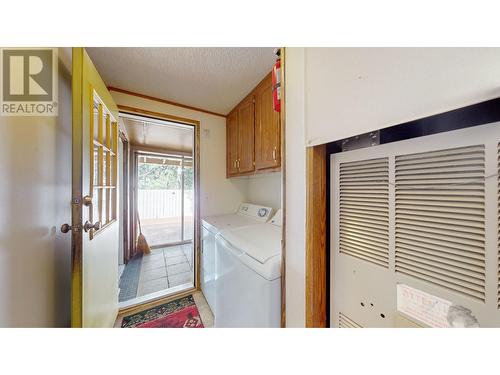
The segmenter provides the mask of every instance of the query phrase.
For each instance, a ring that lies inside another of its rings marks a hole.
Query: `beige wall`
[[[252,203],[271,207],[277,209],[281,207],[281,182],[282,174],[279,172],[274,172],[270,173],[263,173],[248,177],[241,177],[245,182],[244,192],[246,201]]]
[[[62,234],[58,228],[64,223],[70,223],[71,176],[71,48],[59,49],[59,117],[0,117],[0,327],[37,327],[68,326],[70,322],[70,234]]]
[[[306,135],[307,145],[316,145],[341,139],[473,104],[500,96],[500,48],[306,48],[304,69],[306,98],[305,105]]]
[[[305,321],[305,132],[304,109],[305,100],[304,81],[304,48],[286,48],[285,75],[286,99],[286,133],[285,137],[286,147],[286,243],[286,323],[287,327],[305,327]]]
[[[200,121],[201,125],[200,160],[200,183],[201,213],[202,217],[211,215],[235,212],[239,204],[245,200],[246,181],[242,179],[226,179],[226,137],[225,118],[171,105],[112,91],[112,95],[117,104],[183,117]]]

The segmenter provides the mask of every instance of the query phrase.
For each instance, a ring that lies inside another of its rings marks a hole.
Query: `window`
[[[90,121],[91,144],[90,177],[92,199],[93,207],[90,214],[90,220],[92,223],[101,222],[101,228],[96,231],[91,231],[90,238],[104,229],[109,224],[116,220],[117,214],[117,190],[118,124],[112,113],[108,109],[96,94],[94,94],[92,113]]]

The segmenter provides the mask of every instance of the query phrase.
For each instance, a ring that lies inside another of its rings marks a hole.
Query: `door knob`
[[[96,231],[100,229],[101,227],[101,223],[99,222],[95,222],[97,223],[93,224],[88,221],[86,221],[85,225],[84,223],[84,228],[85,232],[87,232],[92,229],[96,230]]]
[[[67,224],[63,224],[60,229],[62,233],[66,233],[70,232],[72,228],[71,225]]]
[[[83,204],[88,207],[88,206],[92,205],[92,197],[88,195],[83,198]]]

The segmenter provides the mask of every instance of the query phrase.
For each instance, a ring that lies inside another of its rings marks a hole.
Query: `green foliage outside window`
[[[174,190],[181,189],[182,175],[182,170],[180,166],[165,165],[148,163],[139,163],[138,170],[139,189],[161,189]],[[188,190],[193,189],[193,167],[184,167],[184,175],[185,189]]]

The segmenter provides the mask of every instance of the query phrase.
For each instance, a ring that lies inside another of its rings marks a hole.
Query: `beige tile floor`
[[[205,328],[213,328],[214,324],[214,317],[212,312],[202,292],[198,291],[193,293],[193,298],[200,314],[203,324]],[[114,327],[116,328],[120,328],[122,323],[123,317],[127,315],[131,315],[134,313],[126,313],[128,314],[119,315],[116,320]],[[167,302],[160,302],[156,305],[159,305]],[[147,307],[150,308],[155,306],[155,305],[151,305]],[[138,309],[137,312],[141,311],[141,309]]]
[[[173,246],[152,250],[151,254],[143,255],[137,293],[137,297],[146,295],[177,286],[188,283],[193,283],[193,257],[192,244]]]
[[[182,228],[181,224],[182,218],[180,217],[165,218],[159,219],[147,219],[141,220],[142,228],[143,233],[147,239],[150,246],[158,246],[170,243],[180,242],[183,238],[189,240],[193,238],[194,224],[192,216],[186,216],[184,219],[184,236],[182,236]]]
[[[202,292],[198,290],[198,292],[193,293],[193,297],[197,306],[202,321],[205,328],[214,328],[214,316]]]

